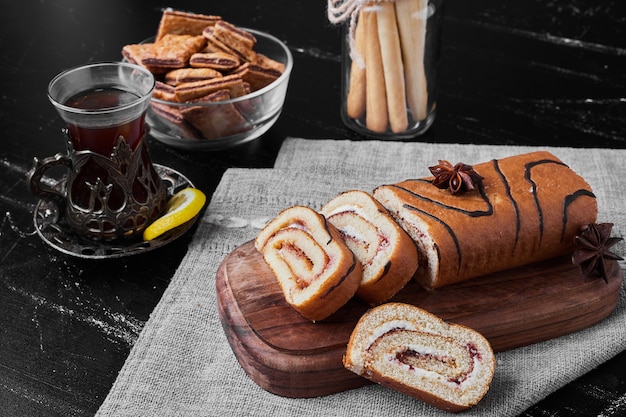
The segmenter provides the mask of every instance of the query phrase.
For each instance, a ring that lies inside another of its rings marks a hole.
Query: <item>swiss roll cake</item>
[[[436,288],[475,277],[564,255],[571,255],[575,249],[575,237],[583,226],[596,221],[597,213],[596,199],[588,183],[553,154],[543,151],[538,151],[477,164],[473,166],[444,166],[434,171],[440,175],[379,186],[372,193],[416,242],[419,253],[419,265],[415,278],[424,288]],[[456,193],[461,181],[472,183],[465,193]],[[446,188],[437,187],[446,180],[451,184]]]
[[[355,293],[361,281],[362,267],[359,261],[347,246],[338,230],[331,224],[326,221],[325,217],[309,207],[301,206],[292,206],[282,211],[264,227],[255,240],[255,247],[261,254],[275,275],[288,304],[303,316],[312,321],[317,321],[326,318],[345,304]]]
[[[322,207],[321,212],[341,233],[346,243],[363,266],[363,276],[356,295],[371,305],[376,305],[391,298],[411,280],[418,264],[417,248],[409,235],[398,225],[385,208],[368,193],[358,190],[352,190],[341,193]]]
[[[495,357],[489,342],[479,333],[467,327],[445,322],[435,315],[412,305],[400,303],[387,303],[370,310],[363,315],[352,332],[343,361],[345,368],[372,381],[412,396],[444,410],[458,412],[476,405],[488,391],[495,369]]]

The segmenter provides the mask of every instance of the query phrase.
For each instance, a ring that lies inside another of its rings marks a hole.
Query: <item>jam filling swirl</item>
[[[474,372],[476,363],[482,361],[482,355],[473,343],[458,344],[457,342],[447,342],[456,347],[448,351],[429,350],[411,346],[396,346],[387,352],[387,360],[400,366],[405,366],[410,373],[419,370],[436,373],[448,382],[460,387]],[[396,333],[408,330],[402,327],[395,327],[379,335],[365,350],[371,355],[378,349],[378,345],[387,337]],[[431,333],[429,337],[442,338],[439,336]]]

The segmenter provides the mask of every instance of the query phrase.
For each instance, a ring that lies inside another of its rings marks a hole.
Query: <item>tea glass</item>
[[[130,238],[140,235],[147,226],[162,214],[166,203],[166,187],[153,166],[144,140],[149,130],[145,117],[155,83],[153,75],[143,67],[123,62],[108,62],[85,65],[63,71],[50,82],[47,96],[67,126],[63,130],[66,136],[67,153],[41,159],[34,158],[33,168],[29,171],[28,182],[33,193],[42,199],[54,201],[65,215],[63,221],[76,233],[98,240],[109,241],[119,238]],[[48,170],[61,165],[68,171],[62,187],[52,187],[42,180]]]

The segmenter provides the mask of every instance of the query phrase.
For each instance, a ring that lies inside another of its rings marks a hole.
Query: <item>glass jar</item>
[[[342,102],[341,115],[344,122],[351,129],[366,136],[381,139],[411,139],[426,132],[434,120],[436,109],[437,70],[438,66],[443,15],[443,0],[397,0],[391,1],[374,2],[362,7],[356,20],[344,25],[344,40],[342,58]]]

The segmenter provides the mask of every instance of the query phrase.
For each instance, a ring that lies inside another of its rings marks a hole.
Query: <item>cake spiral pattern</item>
[[[344,242],[338,230],[326,221],[325,217],[312,209],[304,206],[293,206],[282,211],[264,227],[255,240],[255,246],[275,275],[287,302],[303,316],[313,321],[323,320],[344,305],[355,293],[362,277],[362,266]]]
[[[347,369],[370,380],[412,396],[448,411],[459,412],[477,404],[487,392],[495,371],[495,356],[487,340],[477,332],[464,326],[447,323],[436,316],[412,305],[400,303],[387,303],[370,310],[362,316],[351,335],[343,362]]]
[[[391,213],[418,245],[421,262],[415,277],[424,287],[435,288],[482,275],[572,253],[575,247],[574,240],[582,225],[596,222],[597,206],[595,196],[586,181],[549,152],[539,151],[478,164],[473,167],[483,178],[482,184],[475,190],[459,196],[434,187],[429,178],[407,180],[396,184],[384,185],[375,189],[373,194]]]
[[[397,293],[413,276],[417,268],[418,260],[417,249],[411,238],[395,221],[384,207],[369,194],[363,191],[351,190],[340,194],[322,207],[321,212],[341,233],[346,243],[363,266],[363,276],[356,294],[363,300],[373,306],[387,300]]]

